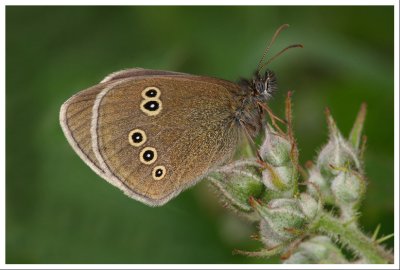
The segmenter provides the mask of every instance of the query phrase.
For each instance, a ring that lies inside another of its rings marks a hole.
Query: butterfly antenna
[[[291,45],[285,48],[276,54],[265,63],[258,69],[258,73],[261,70],[270,63],[286,51],[292,48],[303,48],[303,45],[301,44],[293,44],[295,45]]]
[[[262,63],[271,46],[272,46],[275,41],[275,40],[279,35],[281,31],[289,27],[289,24],[285,24],[283,25],[282,25],[277,29],[268,45],[265,50],[263,54],[261,59],[260,60],[257,68],[257,72],[261,72],[260,71],[264,65],[262,65]],[[260,67],[261,65],[261,69]]]

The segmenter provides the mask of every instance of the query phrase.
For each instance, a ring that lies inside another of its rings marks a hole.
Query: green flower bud
[[[310,197],[305,196],[300,199],[276,199],[271,201],[265,206],[264,206],[253,200],[252,204],[261,217],[260,230],[261,239],[267,248],[272,248],[278,245],[286,243],[300,236],[303,232],[310,220],[309,217],[314,218],[316,214],[316,208]],[[305,207],[310,207],[311,210],[304,211]]]
[[[336,200],[336,202],[339,206],[347,208],[351,208],[355,206],[360,200],[363,196],[365,192],[365,182],[361,176],[351,171],[341,171],[333,180],[331,185],[331,189],[334,196]]]
[[[349,167],[349,166],[358,170],[360,169],[360,163],[356,154],[353,148],[342,138],[331,138],[327,145],[322,149],[318,157],[317,165],[320,170],[321,175],[327,179],[331,180],[334,177],[340,173],[336,168],[345,167]]]
[[[271,190],[276,191],[280,191],[293,190],[296,183],[297,175],[297,171],[290,164],[289,166],[274,167],[270,166],[263,170],[262,175],[262,180],[266,187]]]
[[[301,243],[295,251],[289,258],[284,261],[285,264],[331,264],[348,263],[338,247],[334,245],[328,237],[324,236],[316,236],[306,241]]]
[[[330,185],[330,181],[326,180],[321,174],[317,168],[314,167],[309,170],[309,182],[314,184],[318,187],[318,191],[313,185],[308,185],[307,188],[308,193],[316,197],[320,196],[325,200],[323,201],[329,203],[333,204],[335,200],[331,191]]]
[[[264,141],[259,151],[259,153],[263,160],[268,163],[275,167],[283,166],[290,163],[290,156],[292,147],[291,143],[287,139],[280,135],[269,125],[266,128],[265,137]]]
[[[261,196],[265,189],[260,177],[253,173],[251,168],[246,168],[240,169],[233,167],[228,170],[225,170],[214,173],[209,176],[210,182],[219,189],[224,197],[233,206],[238,209],[242,211],[249,212],[253,210],[253,209],[249,203],[249,197],[257,197]]]
[[[319,169],[322,176],[327,179],[330,180],[335,176],[339,174],[339,170],[336,168],[345,167],[349,167],[353,168],[358,171],[360,171],[361,167],[359,159],[357,155],[357,151],[344,139],[337,127],[332,117],[328,113],[328,122],[330,134],[329,135],[329,142],[324,146],[319,155],[317,161],[317,166]]]
[[[303,213],[309,220],[313,220],[321,209],[321,205],[320,204],[314,197],[309,194],[305,193],[301,193],[298,199],[300,208]]]

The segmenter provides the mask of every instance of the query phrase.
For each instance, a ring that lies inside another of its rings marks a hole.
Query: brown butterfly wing
[[[118,80],[130,77],[144,76],[165,75],[169,74],[173,75],[182,73],[171,72],[167,71],[148,70],[140,68],[135,68],[119,71],[111,74],[104,78],[101,83],[95,86],[91,87],[76,94],[69,99],[61,106],[60,113],[60,123],[63,131],[68,141],[72,147],[85,163],[94,171],[99,175],[114,185],[121,186],[119,182],[110,181],[109,177],[106,176],[105,171],[101,168],[100,163],[93,152],[91,134],[91,127],[93,107],[95,102],[96,96],[105,88],[114,83]]]
[[[174,74],[175,75],[160,75],[119,78],[115,80],[113,85],[106,88],[98,94],[94,106],[91,126],[93,149],[102,169],[112,181],[121,183],[121,189],[130,196],[149,205],[161,205],[165,203],[184,189],[194,184],[203,177],[213,168],[219,165],[232,156],[237,144],[239,130],[234,118],[237,106],[234,94],[240,90],[236,84],[213,78]],[[140,108],[144,98],[141,92],[148,87],[156,87],[162,93],[158,99],[162,108],[157,115],[148,115]],[[141,129],[147,138],[146,142],[137,148],[128,141],[131,130]],[[139,157],[146,147],[150,147],[157,152],[157,157],[152,164],[144,164]],[[154,180],[154,168],[163,166],[165,174],[161,180]]]
[[[70,144],[77,153],[85,162],[89,166],[99,175],[103,176],[104,172],[101,168],[98,161],[93,152],[90,129],[92,116],[92,110],[96,96],[100,93],[103,88],[103,85],[97,85],[92,87],[73,96],[62,105],[60,112],[60,123],[64,133]]]

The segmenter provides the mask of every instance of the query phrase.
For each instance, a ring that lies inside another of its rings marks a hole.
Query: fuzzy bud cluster
[[[265,132],[265,138],[263,143],[259,150],[259,154],[262,160],[261,162],[250,162],[238,161],[223,167],[217,170],[209,176],[212,184],[214,184],[223,195],[224,200],[236,209],[245,212],[251,212],[254,210],[249,203],[250,198],[262,199],[264,201],[268,201],[275,198],[289,198],[293,197],[297,186],[298,171],[295,162],[297,162],[297,149],[293,148],[293,144],[286,135],[276,132],[272,127],[268,125]]]
[[[309,169],[309,181],[318,186],[323,198],[326,203],[337,205],[342,210],[342,214],[348,218],[355,214],[357,207],[365,192],[365,181],[362,174],[362,163],[360,155],[359,143],[356,143],[352,143],[351,138],[356,138],[359,142],[362,129],[354,127],[353,130],[357,130],[358,134],[351,134],[348,140],[344,138],[337,127],[335,122],[328,111],[327,119],[329,130],[329,141],[322,149],[319,154],[317,160],[317,164]],[[360,121],[356,121],[356,125],[360,125]]]
[[[239,160],[219,168],[209,175],[210,181],[222,195],[224,202],[235,210],[257,222],[259,230],[259,239],[266,248],[256,252],[236,251],[238,253],[253,256],[272,256],[281,254],[284,262],[289,264],[310,263],[349,263],[341,251],[341,247],[332,242],[330,237],[345,244],[351,244],[352,251],[360,251],[358,261],[372,262],[393,261],[385,251],[379,247],[371,253],[375,246],[367,246],[372,242],[358,231],[356,219],[358,209],[366,188],[362,165],[363,145],[361,138],[366,109],[364,104],[348,138],[343,137],[331,115],[327,113],[329,132],[329,140],[318,154],[315,165],[308,166],[307,171],[298,164],[298,152],[291,126],[291,111],[290,94],[286,102],[286,121],[279,121],[286,124],[286,133],[273,120],[266,127],[264,140],[258,152],[258,159]],[[339,214],[326,212],[333,207],[339,210]],[[302,178],[301,185],[297,182]],[[382,260],[381,255],[386,257]]]
[[[259,151],[260,156],[264,162],[262,174],[262,180],[269,192],[267,195],[269,195],[268,200],[277,197],[292,197],[295,191],[297,183],[298,173],[295,161],[297,158],[297,150],[286,134],[281,134],[276,131],[270,126],[268,125],[265,131],[265,139]]]
[[[256,167],[257,163],[253,162],[244,162],[238,161],[223,167],[209,176],[211,182],[220,192],[223,196],[224,201],[228,202],[232,207],[244,212],[252,212],[253,208],[249,203],[249,198],[253,197],[258,198],[264,193],[265,189]]]
[[[306,241],[301,243],[296,250],[289,258],[284,261],[285,264],[327,264],[348,263],[338,247],[333,244],[329,237],[325,236],[316,236]]]
[[[314,219],[319,211],[320,205],[310,194],[303,193],[297,198],[286,198],[274,199],[265,205],[256,201],[251,202],[261,218],[259,226],[261,239],[265,246],[271,249],[277,246],[286,244],[303,235],[304,231],[306,231],[307,227]]]

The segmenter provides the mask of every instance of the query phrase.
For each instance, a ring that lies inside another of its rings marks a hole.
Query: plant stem
[[[393,263],[393,256],[360,231],[359,229],[354,226],[350,226],[343,224],[340,220],[323,211],[319,218],[313,226],[315,231],[324,233],[334,237],[350,247],[353,250],[362,256],[363,259],[368,263],[374,264],[378,264]]]

